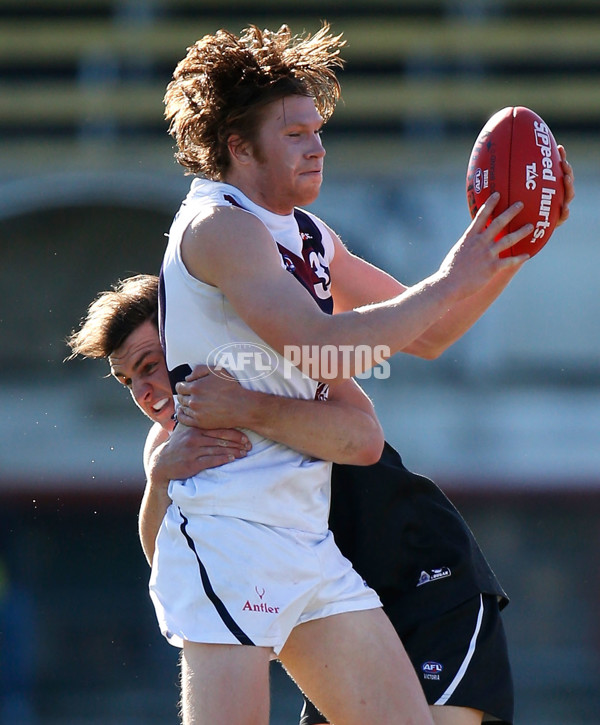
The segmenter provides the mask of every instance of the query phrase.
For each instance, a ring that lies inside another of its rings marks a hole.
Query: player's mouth
[[[168,404],[170,399],[167,397],[162,399],[153,405],[152,406],[152,410],[157,413],[164,409],[167,404]]]

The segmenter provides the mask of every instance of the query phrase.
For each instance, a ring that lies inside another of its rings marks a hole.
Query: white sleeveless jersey
[[[333,242],[327,228],[313,215],[301,210],[285,216],[273,214],[253,203],[234,186],[196,178],[170,229],[169,240],[161,271],[160,308],[160,332],[172,385],[184,378],[197,363],[219,364],[228,369],[244,387],[274,394],[306,399],[326,398],[324,387],[289,364],[242,321],[219,289],[198,280],[187,272],[181,257],[181,242],[184,232],[194,218],[217,206],[234,205],[254,214],[266,225],[281,256],[282,264],[295,278],[289,284],[303,284],[324,311],[331,314],[333,305],[329,285],[329,263],[333,255]],[[170,482],[169,495],[184,514],[197,513],[233,516],[270,525],[319,532],[328,529],[331,463],[310,458],[250,431],[245,431],[253,447],[246,457],[217,468],[206,470],[187,480]],[[249,247],[248,265],[258,263]]]

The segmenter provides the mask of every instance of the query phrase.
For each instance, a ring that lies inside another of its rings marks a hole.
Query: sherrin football
[[[548,241],[558,222],[564,195],[563,176],[560,156],[555,139],[546,123],[535,112],[525,107],[517,106],[504,108],[493,115],[486,123],[476,140],[469,159],[466,185],[467,199],[471,217],[475,216],[478,210],[493,192],[498,191],[501,196],[498,204],[494,210],[495,217],[515,202],[522,201],[525,207],[512,221],[506,231],[513,231],[528,223],[533,224],[533,233],[500,255],[505,256],[527,254],[534,257]]]

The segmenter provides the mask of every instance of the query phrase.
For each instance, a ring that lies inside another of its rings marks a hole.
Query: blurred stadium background
[[[0,0],[0,402],[3,412],[0,439],[0,724],[7,725],[150,725],[177,722],[176,652],[158,636],[146,589],[148,572],[136,536],[136,513],[142,487],[141,450],[147,426],[118,385],[105,380],[106,365],[87,361],[65,363],[65,339],[94,295],[130,273],[158,271],[168,224],[189,181],[175,163],[162,115],[162,95],[174,66],[195,39],[222,26],[235,31],[251,22],[270,28],[288,21],[293,31],[316,30],[322,17],[347,36],[347,68],[341,75],[344,99],[326,131],[327,171],[323,194],[313,210],[325,216],[355,250],[410,283],[432,271],[469,222],[463,181],[472,144],[484,121],[501,106],[526,104],[541,114],[567,149],[577,175],[577,197],[571,220],[524,270],[485,318],[445,356],[433,363],[396,358],[390,380],[367,384],[388,433],[410,467],[435,478],[463,511],[513,600],[506,613],[517,691],[517,723],[524,725],[587,725],[600,722],[599,526],[600,502],[600,349],[598,289],[600,207],[600,5],[597,0],[303,0]],[[280,671],[274,670],[273,724],[295,723],[300,700]]]

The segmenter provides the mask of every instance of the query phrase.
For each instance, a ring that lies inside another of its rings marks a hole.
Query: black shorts
[[[483,722],[494,722],[509,725],[513,722],[514,697],[512,679],[505,634],[496,597],[489,595],[480,595],[432,620],[423,622],[400,635],[408,655],[412,662],[424,690],[427,702],[431,705],[465,707],[481,710],[485,713]],[[314,725],[328,722],[306,698],[299,725]]]

